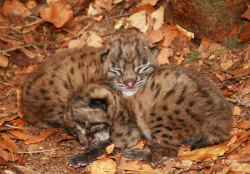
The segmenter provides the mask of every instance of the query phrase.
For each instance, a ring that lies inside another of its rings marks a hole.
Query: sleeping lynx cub
[[[70,93],[81,85],[85,83],[102,80],[106,80],[110,86],[126,95],[132,95],[136,93],[138,89],[146,83],[147,79],[154,71],[157,66],[157,62],[155,58],[157,51],[148,41],[141,36],[134,34],[126,34],[113,37],[107,45],[101,48],[86,47],[82,48],[70,49],[65,52],[53,55],[49,60],[42,64],[31,73],[24,85],[21,96],[21,100],[25,117],[27,121],[35,126],[42,128],[61,127],[63,122],[63,117],[68,99]]]
[[[136,158],[138,153],[154,162],[158,161],[159,157],[168,156],[176,156],[181,143],[191,145],[192,150],[203,147],[217,144],[227,139],[232,125],[232,110],[231,106],[226,100],[223,95],[213,82],[196,72],[187,68],[173,65],[167,65],[159,68],[150,76],[145,86],[141,88],[135,96],[129,97],[118,95],[109,86],[102,82],[90,83],[77,89],[71,97],[70,102],[67,108],[67,113],[64,118],[65,127],[78,136],[85,137],[99,134],[99,137],[95,136],[95,140],[97,143],[88,150],[81,154],[76,155],[69,159],[68,164],[76,168],[80,166],[84,166],[90,163],[105,152],[105,148],[111,144],[115,144],[115,149],[120,150],[132,147],[137,144],[141,137],[146,137],[149,141],[149,146],[151,153],[136,149],[127,149],[124,154],[129,157]],[[106,135],[110,131],[110,136]],[[95,130],[93,131],[93,125]]]

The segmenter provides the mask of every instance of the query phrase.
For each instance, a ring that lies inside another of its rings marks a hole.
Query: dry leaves
[[[62,27],[69,21],[73,18],[73,13],[70,6],[63,0],[59,0],[57,1],[52,1],[48,2],[48,3],[50,7],[45,9],[40,12],[40,14],[43,20],[46,21],[53,23],[54,26],[58,28]]]

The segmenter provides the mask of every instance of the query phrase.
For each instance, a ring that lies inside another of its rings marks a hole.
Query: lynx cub
[[[102,80],[106,80],[110,86],[126,95],[132,95],[136,93],[138,89],[146,83],[147,79],[154,71],[157,66],[157,62],[155,58],[157,51],[148,41],[141,36],[134,34],[126,34],[113,37],[107,45],[101,48],[86,47],[82,48],[70,49],[65,52],[53,55],[49,60],[42,64],[30,74],[23,87],[21,99],[24,114],[27,121],[35,126],[42,128],[62,127],[63,119],[69,94],[81,85],[85,83]]]
[[[105,152],[105,148],[111,144],[115,144],[115,149],[120,150],[132,147],[137,144],[141,137],[146,137],[149,141],[149,146],[151,153],[136,149],[127,149],[124,155],[134,158],[138,157],[137,154],[140,154],[153,162],[157,162],[162,156],[176,156],[181,143],[191,145],[191,150],[220,143],[228,138],[230,130],[232,126],[232,107],[226,100],[223,95],[214,83],[199,73],[184,67],[173,65],[167,65],[159,68],[150,76],[145,86],[141,88],[135,96],[129,97],[118,95],[107,85],[102,82],[96,83],[90,83],[77,89],[71,97],[67,109],[67,113],[64,118],[65,127],[79,136],[84,137],[91,136],[98,133],[99,137],[95,136],[97,143],[88,150],[81,154],[76,155],[69,159],[68,164],[76,168],[80,166],[84,166],[90,163]],[[105,135],[110,131],[110,137]],[[96,127],[94,132],[92,126]]]

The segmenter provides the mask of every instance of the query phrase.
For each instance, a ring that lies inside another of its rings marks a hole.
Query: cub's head
[[[158,51],[156,47],[152,47],[151,43],[141,36],[134,34],[126,34],[122,35],[118,35],[112,38],[106,46],[108,51],[107,53],[102,55],[102,59],[104,62],[104,77],[112,88],[121,92],[125,95],[128,96],[134,95],[138,90],[140,88],[146,84],[147,79],[155,70],[158,65],[156,58]]]
[[[79,87],[71,96],[68,101],[67,111],[64,117],[64,126],[66,130],[78,139],[81,145],[87,148],[92,147],[99,143],[101,141],[107,140],[110,136],[109,132],[112,121],[110,117],[114,115],[115,110],[114,105],[115,107],[115,96],[113,95],[114,91],[106,84],[102,82],[93,83],[85,84]]]

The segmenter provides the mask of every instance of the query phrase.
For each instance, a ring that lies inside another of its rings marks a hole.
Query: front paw
[[[75,168],[83,167],[87,165],[95,160],[95,158],[93,159],[90,154],[89,156],[88,153],[82,153],[80,154],[75,155],[68,160],[68,165]]]
[[[151,161],[151,153],[142,149],[132,148],[134,149],[126,149],[124,152],[124,156],[128,158],[134,159],[138,158],[136,159],[142,159]]]

